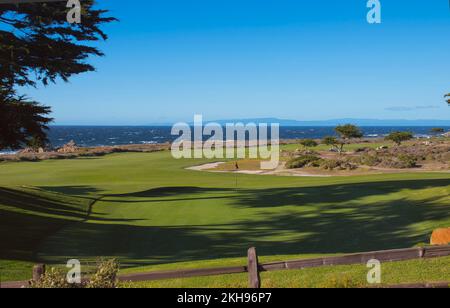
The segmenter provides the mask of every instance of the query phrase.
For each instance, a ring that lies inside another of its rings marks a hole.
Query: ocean
[[[124,145],[131,144],[152,144],[170,142],[176,139],[178,136],[171,136],[171,127],[153,126],[51,126],[49,133],[49,138],[52,146],[57,147],[61,146],[72,140],[78,145],[83,147],[102,146]],[[295,127],[288,126],[284,127],[280,127],[280,139],[287,139],[307,138],[318,139],[326,136],[335,135],[334,127]],[[430,136],[431,127],[383,127],[361,127],[365,137],[370,138],[384,137],[391,132],[396,131],[408,131],[413,133],[418,137],[426,137]],[[450,131],[450,127],[445,127],[446,132]]]

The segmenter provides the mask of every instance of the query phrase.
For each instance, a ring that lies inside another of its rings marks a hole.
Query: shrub
[[[116,288],[117,284],[117,274],[119,270],[119,265],[117,261],[113,259],[114,260],[103,261],[99,264],[96,272],[91,278],[86,287],[89,288]]]
[[[342,170],[353,170],[357,169],[357,166],[348,161],[340,160],[329,159],[327,160],[322,160],[320,166],[322,169],[329,170],[333,170],[337,169]]]
[[[69,288],[81,288],[83,285],[75,284],[68,284],[66,277],[66,273],[58,269],[52,268],[44,274],[39,281],[31,281],[30,288],[38,288],[49,289],[56,288],[54,289]]]
[[[291,169],[303,168],[303,167],[315,165],[316,167],[321,159],[319,157],[312,155],[303,155],[298,157],[290,160],[286,163],[286,168]]]
[[[360,164],[368,166],[377,166],[380,162],[381,160],[375,155],[367,154],[365,154],[360,157]]]
[[[315,140],[311,139],[304,139],[300,141],[300,145],[301,145],[306,148],[313,147],[317,147],[318,145],[318,144]]]
[[[416,157],[412,155],[403,154],[398,156],[398,160],[403,167],[404,168],[413,168],[417,167],[417,159]]]
[[[116,288],[118,283],[117,276],[119,269],[119,263],[115,260],[107,260],[109,261],[100,260],[95,273],[88,282],[83,282],[80,284],[71,284],[67,282],[66,273],[61,270],[53,268],[46,272],[39,281],[33,281],[29,284],[31,288]]]
[[[401,154],[396,157],[387,157],[383,158],[381,165],[384,167],[402,169],[409,168],[413,168],[417,167],[417,157],[407,154]]]
[[[321,168],[327,170],[333,170],[339,167],[340,167],[341,163],[342,162],[338,160],[334,160],[330,159],[331,160],[323,160],[320,165]]]

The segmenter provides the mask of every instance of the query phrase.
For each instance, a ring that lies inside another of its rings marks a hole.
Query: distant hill
[[[450,120],[389,120],[367,119],[353,119],[349,118],[314,121],[301,121],[285,119],[269,118],[250,118],[246,119],[234,119],[210,121],[205,121],[206,123],[213,122],[221,124],[242,122],[243,123],[278,123],[282,126],[334,126],[349,123],[360,126],[402,126],[406,127],[417,126],[444,127],[450,127]]]

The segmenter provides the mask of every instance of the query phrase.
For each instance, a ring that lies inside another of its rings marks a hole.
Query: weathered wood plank
[[[248,268],[247,266],[249,281],[249,287],[252,288],[260,288],[261,286],[259,271],[259,265],[257,253],[255,248],[250,248],[248,251]]]
[[[45,273],[45,268],[46,270],[45,264],[38,264],[33,267],[32,278],[32,280],[36,282],[40,281],[42,277]]]
[[[401,249],[352,254],[343,256],[319,258],[268,263],[260,266],[262,271],[272,271],[309,268],[325,266],[360,264],[365,264],[372,259],[376,259],[382,262],[388,262],[403,261],[424,258],[432,258],[450,256],[450,246],[438,246],[434,247]]]
[[[14,289],[25,288],[29,286],[29,282],[27,281],[22,281],[18,282],[4,282],[0,283],[0,288],[3,289]]]
[[[235,267],[209,268],[205,269],[178,270],[170,271],[165,271],[133,274],[121,275],[119,278],[120,281],[131,281],[136,282],[141,281],[162,280],[169,279],[188,278],[193,277],[210,276],[223,275],[230,274],[243,273],[247,272],[247,266],[237,266]]]
[[[433,246],[424,248],[424,258],[434,258],[438,257],[449,256],[450,254],[450,246],[448,245],[446,246]]]

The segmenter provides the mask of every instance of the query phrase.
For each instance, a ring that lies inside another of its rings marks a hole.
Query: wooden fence
[[[365,264],[370,260],[375,259],[381,262],[388,262],[403,261],[417,259],[424,259],[450,256],[450,246],[433,246],[429,247],[424,247],[381,251],[353,254],[341,256],[276,262],[261,264],[258,262],[258,258],[255,247],[248,250],[248,265],[230,267],[210,268],[152,272],[120,275],[118,280],[126,282],[138,282],[208,276],[212,276],[243,273],[248,273],[250,288],[259,288],[261,285],[260,272],[300,269],[328,266],[360,264]],[[41,276],[45,273],[45,265],[36,265],[33,271],[33,280],[39,280]],[[6,283],[1,283],[0,287],[5,288],[15,288],[28,286],[28,282],[8,282]],[[448,286],[447,281],[435,284],[415,284],[409,286],[411,287],[427,287]]]

